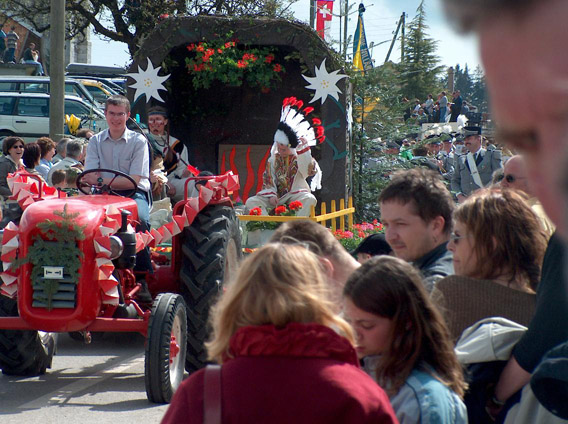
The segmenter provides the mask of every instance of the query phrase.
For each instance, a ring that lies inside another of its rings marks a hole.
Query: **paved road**
[[[133,423],[147,424],[159,423],[168,406],[149,403],[146,397],[144,378],[144,339],[141,335],[125,333],[105,334],[102,340],[95,340],[89,345],[73,340],[66,333],[59,336],[57,354],[54,358],[52,367],[44,376],[27,378],[0,375],[0,420],[2,424],[15,423],[19,424],[28,423],[48,424],[74,423],[89,424],[116,423],[120,424]]]

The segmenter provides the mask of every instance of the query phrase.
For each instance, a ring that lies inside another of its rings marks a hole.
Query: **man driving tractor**
[[[127,98],[121,95],[112,95],[105,102],[105,116],[109,127],[90,138],[87,150],[85,164],[85,172],[97,168],[123,172],[132,178],[136,184],[135,191],[131,197],[137,203],[139,224],[138,231],[150,230],[149,218],[151,185],[149,179],[149,150],[144,136],[127,128],[126,124],[130,116],[130,103]],[[119,194],[123,194],[134,189],[132,182],[126,178],[102,172],[88,174],[84,177],[87,183],[99,186],[108,185],[110,189]],[[137,254],[136,271],[152,271],[150,255],[147,247]],[[138,296],[140,301],[151,301],[151,297],[144,280]]]

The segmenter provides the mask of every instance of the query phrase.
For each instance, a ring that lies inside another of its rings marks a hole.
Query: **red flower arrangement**
[[[192,82],[195,89],[209,88],[215,80],[231,86],[241,86],[245,81],[251,87],[260,87],[263,93],[269,92],[270,87],[276,82],[281,80],[280,74],[286,71],[281,64],[275,63],[275,49],[267,47],[253,48],[238,45],[236,40],[227,41],[223,40],[206,41],[187,45],[187,49],[191,54],[185,60],[188,73],[192,74]],[[226,37],[231,37],[233,33],[229,33]]]
[[[292,211],[299,211],[303,206],[303,204],[299,201],[294,201],[289,204],[289,209]]]
[[[354,224],[352,229],[352,231],[339,229],[332,233],[344,247],[349,251],[355,249],[363,239],[372,234],[376,233],[383,232],[383,225],[375,219],[372,223],[364,222],[360,224]]]
[[[289,204],[288,207],[285,205],[280,205],[276,206],[273,210],[269,211],[269,215],[278,216],[296,216],[297,212],[303,208],[303,204],[299,201],[294,201]],[[282,222],[264,221],[247,221],[246,226],[247,231],[262,230],[272,230],[278,227]],[[262,215],[262,209],[257,207],[250,210],[249,213],[251,215],[258,216]]]

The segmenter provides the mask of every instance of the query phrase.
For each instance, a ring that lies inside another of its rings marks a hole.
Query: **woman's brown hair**
[[[22,138],[15,136],[10,136],[3,139],[3,154],[8,157],[10,149],[15,145],[15,144],[19,142],[23,145],[25,145],[24,141]]]
[[[41,158],[43,158],[51,149],[55,149],[56,148],[56,144],[51,138],[47,137],[41,137],[36,140],[36,142],[39,146],[41,150]]]
[[[517,281],[524,281],[534,290],[539,281],[542,262],[547,243],[547,238],[538,218],[526,201],[526,196],[515,190],[496,188],[492,188],[476,192],[457,208],[454,214],[454,220],[463,224],[473,239],[473,244],[478,260],[478,272],[476,278],[492,280],[504,276],[508,278],[510,283]]]
[[[466,387],[464,380],[462,368],[455,355],[449,331],[440,313],[431,302],[422,282],[421,276],[413,266],[400,259],[386,256],[377,256],[367,261],[350,276],[344,288],[344,296],[353,302],[356,307],[366,312],[393,320],[392,343],[382,354],[376,377],[379,384],[385,388],[390,395],[396,394],[414,369],[418,367],[423,371],[428,372],[430,367],[435,371],[435,377],[462,398]]]

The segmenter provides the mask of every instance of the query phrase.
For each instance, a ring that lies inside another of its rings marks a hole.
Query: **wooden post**
[[[327,212],[326,203],[324,202],[322,202],[321,207],[320,215],[325,215]],[[326,221],[321,221],[321,224],[324,226],[326,226]]]
[[[313,218],[316,216],[315,208],[315,205],[313,205],[311,206],[310,217]]]
[[[65,92],[65,62],[64,55],[65,33],[65,0],[51,0],[51,5],[50,18],[51,22],[50,31],[50,52],[49,65],[50,83],[49,118],[49,137],[57,143],[63,137],[64,131],[64,114]]]
[[[352,230],[350,229],[353,228],[353,213],[349,214],[348,223],[348,230]],[[348,207],[351,208],[353,207],[353,200],[351,195],[348,200]]]
[[[336,218],[332,218],[331,223],[332,231],[334,231],[335,232],[337,228],[337,224],[336,223],[337,219]],[[336,212],[336,202],[334,198],[332,201],[331,199],[331,213]]]
[[[340,218],[340,228],[343,232],[345,229],[345,217],[343,216],[341,217]],[[346,199],[342,198],[340,200],[340,210],[344,210],[345,208],[345,200]]]

